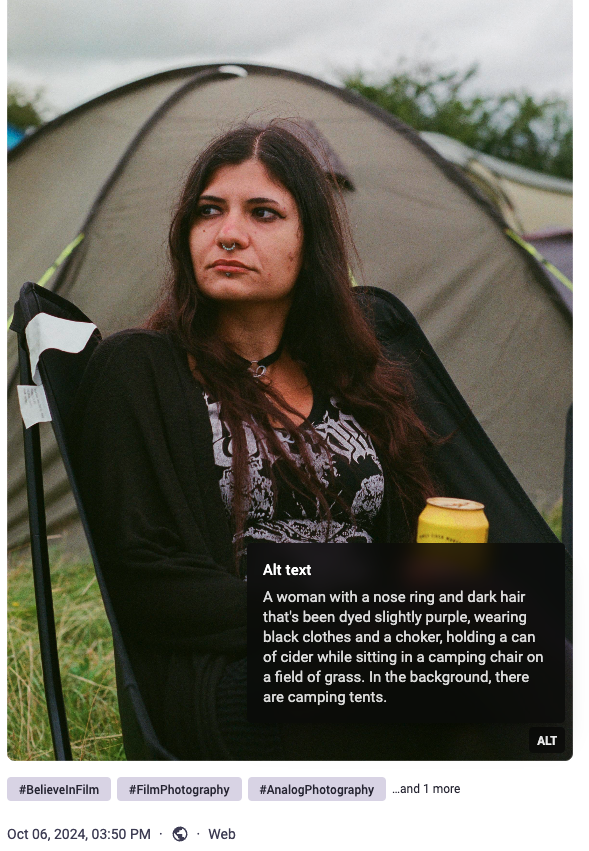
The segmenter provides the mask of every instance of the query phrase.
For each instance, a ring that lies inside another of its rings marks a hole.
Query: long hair
[[[372,439],[384,469],[396,487],[405,507],[408,529],[412,529],[426,497],[433,493],[425,456],[432,439],[415,412],[411,377],[402,366],[388,361],[351,291],[349,245],[353,245],[345,209],[332,181],[304,143],[282,123],[273,122],[262,129],[245,123],[213,141],[201,154],[190,171],[173,218],[169,235],[171,273],[162,302],[148,321],[149,329],[170,331],[196,363],[200,379],[220,405],[221,417],[231,432],[234,485],[233,514],[237,533],[243,531],[248,505],[248,454],[245,425],[252,429],[260,447],[282,461],[291,487],[301,494],[312,497],[324,519],[331,520],[327,490],[316,474],[301,430],[289,415],[298,414],[269,386],[244,371],[242,360],[216,335],[217,302],[201,294],[195,276],[188,242],[200,197],[219,168],[255,159],[264,165],[270,176],[290,192],[297,205],[303,232],[303,257],[282,339],[283,348],[302,366],[314,393],[334,395],[342,409],[353,415]],[[288,430],[304,463],[298,465],[275,432],[276,421]]]

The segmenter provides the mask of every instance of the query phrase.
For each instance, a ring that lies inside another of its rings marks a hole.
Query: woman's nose
[[[230,246],[244,248],[249,245],[249,236],[246,223],[241,216],[228,214],[223,221],[217,235],[217,243],[230,251]]]

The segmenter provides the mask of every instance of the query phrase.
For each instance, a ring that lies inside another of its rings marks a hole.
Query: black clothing
[[[278,725],[256,724],[247,721],[247,657],[227,664],[217,690],[217,723],[223,739],[233,758],[241,760],[282,759],[286,757]]]
[[[155,728],[168,750],[184,758],[219,758],[228,755],[216,728],[215,693],[226,662],[246,657],[246,584],[232,572],[232,538],[221,495],[213,454],[211,426],[204,397],[189,368],[186,354],[167,334],[136,330],[118,333],[102,342],[93,354],[83,378],[72,419],[74,431],[74,465],[99,558],[142,693]],[[409,533],[399,509],[399,500],[391,497],[385,481],[385,496],[375,540],[407,540]]]
[[[74,467],[98,555],[144,700],[161,743],[182,759],[229,758],[229,752],[218,725],[215,699],[226,665],[246,658],[246,584],[232,573],[231,534],[220,493],[212,447],[211,428],[204,399],[188,367],[186,355],[167,335],[144,331],[129,331],[115,335],[99,345],[88,364],[70,423]],[[415,378],[417,412],[434,433],[453,436],[438,448],[432,465],[441,493],[483,501],[490,524],[490,543],[558,542],[472,414],[410,313],[389,293],[357,287],[356,294],[369,310],[378,336],[391,358],[408,363]],[[520,742],[523,725],[496,725],[479,730],[468,725],[293,725],[281,736],[286,756],[292,759],[457,759],[506,758],[509,735]],[[384,499],[373,538],[377,541],[409,540],[411,528],[395,490],[385,476]],[[243,665],[229,669],[224,684],[242,678]]]

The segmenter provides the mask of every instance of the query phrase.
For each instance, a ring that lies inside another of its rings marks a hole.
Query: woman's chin
[[[236,300],[248,299],[255,295],[255,289],[239,279],[220,278],[215,281],[199,286],[201,292],[210,298],[220,300]]]
[[[250,286],[246,283],[235,280],[226,279],[225,281],[218,281],[211,285],[200,288],[202,293],[210,299],[221,302],[248,304],[261,304],[282,303],[288,299],[288,294],[279,293],[277,294],[273,293],[266,288],[257,286]]]

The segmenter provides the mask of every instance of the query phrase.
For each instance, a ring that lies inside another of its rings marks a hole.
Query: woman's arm
[[[76,402],[74,465],[100,562],[124,633],[130,639],[154,644],[241,655],[245,653],[246,585],[231,573],[229,532],[224,518],[218,484],[206,474],[209,460],[206,456],[208,419],[198,424],[189,396],[196,391],[179,371],[169,341],[161,335],[144,332],[124,332],[101,343],[89,364]]]

